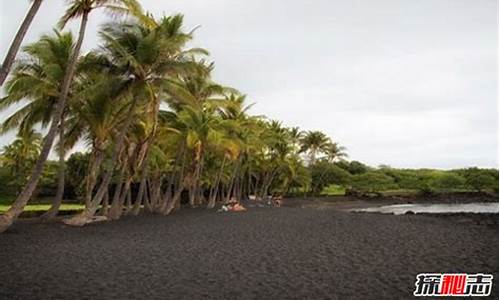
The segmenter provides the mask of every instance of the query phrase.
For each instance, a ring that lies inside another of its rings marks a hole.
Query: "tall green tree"
[[[325,134],[319,131],[309,131],[302,136],[301,145],[301,152],[305,152],[309,154],[309,165],[313,165],[316,161],[318,154],[322,153],[326,153],[331,141]]]
[[[41,5],[43,0],[33,0],[30,8],[22,23],[15,36],[13,41],[10,46],[2,64],[0,70],[0,86],[2,86],[10,72],[12,66],[15,60],[16,55],[19,50],[23,40],[31,24]]]
[[[29,55],[27,59],[19,61],[6,87],[7,96],[0,101],[0,109],[4,109],[18,103],[24,103],[21,107],[5,120],[1,128],[3,133],[17,127],[19,131],[29,130],[36,125],[41,125],[44,129],[50,124],[60,90],[66,68],[74,46],[73,38],[71,33],[64,33],[54,30],[54,35],[45,35],[38,41],[24,48],[24,52]],[[64,144],[64,121],[67,114],[66,108],[59,125],[59,140],[58,144],[59,163],[57,192],[50,209],[43,215],[43,219],[53,219],[57,214],[64,194],[65,156],[66,150]]]
[[[77,62],[85,35],[89,15],[94,9],[101,8],[106,8],[114,12],[126,12],[128,6],[136,7],[135,1],[129,0],[117,1],[119,0],[70,0],[68,8],[60,20],[59,25],[62,29],[67,22],[73,19],[80,19],[80,25],[78,37],[74,48],[65,71],[59,95],[51,118],[51,122],[47,133],[43,141],[40,155],[25,186],[18,196],[13,204],[7,212],[0,216],[0,233],[5,231],[19,215],[23,210],[30,198],[37,185],[57,133],[58,129],[66,104],[67,99],[76,68]]]
[[[118,96],[125,100],[126,110],[123,121],[119,126],[111,153],[110,162],[103,171],[101,183],[89,206],[80,214],[64,222],[69,225],[82,226],[91,220],[106,193],[122,148],[128,131],[132,123],[136,109],[154,104],[153,122],[156,123],[162,92],[162,88],[168,78],[174,78],[181,74],[190,72],[198,65],[189,58],[194,54],[207,52],[197,49],[184,49],[186,43],[192,39],[192,34],[184,32],[182,28],[183,20],[182,14],[169,17],[164,17],[157,21],[151,18],[146,19],[151,21],[146,24],[141,19],[125,23],[110,23],[105,25],[100,34],[104,41],[103,57],[106,62],[113,65],[127,84],[123,87],[123,92]]]
[[[29,172],[36,160],[39,154],[41,146],[41,134],[31,129],[18,132],[17,137],[13,142],[2,149],[1,156],[1,165],[7,169],[8,169],[14,182],[4,183],[5,184],[11,184],[18,188],[24,184],[27,179]]]

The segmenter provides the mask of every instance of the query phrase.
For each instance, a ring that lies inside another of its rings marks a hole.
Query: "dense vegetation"
[[[457,192],[466,191],[475,192],[498,193],[498,178],[499,174],[497,169],[489,169],[469,168],[450,170],[422,169],[397,169],[386,166],[381,166],[377,168],[370,167],[356,161],[341,161],[329,164],[325,163],[311,166],[313,182],[319,187],[315,192],[316,194],[325,192],[324,188],[334,184],[345,189],[346,193],[370,195],[378,195],[388,193],[416,193],[424,195],[428,195],[445,192]]]
[[[183,28],[183,15],[157,17],[145,12],[135,0],[72,0],[53,33],[42,36],[39,41],[24,47],[4,87],[6,96],[0,101],[0,109],[17,109],[2,124],[2,132],[17,131],[16,141],[2,149],[0,175],[3,194],[18,195],[12,206],[0,219],[0,232],[6,229],[23,210],[29,200],[37,196],[52,196],[52,206],[43,217],[50,219],[57,215],[64,197],[74,199],[86,205],[84,211],[65,221],[71,225],[84,225],[98,213],[114,220],[125,214],[137,215],[141,210],[168,215],[180,209],[183,198],[191,206],[205,206],[210,208],[233,197],[240,200],[254,194],[259,199],[271,194],[321,194],[328,186],[335,185],[351,192],[371,193],[401,189],[428,192],[447,190],[497,191],[498,171],[471,169],[447,171],[425,170],[399,170],[386,167],[372,168],[355,161],[347,162],[345,149],[323,133],[284,127],[281,122],[249,114],[250,103],[237,89],[214,82],[211,76],[215,64],[209,62],[207,49],[187,47],[194,33]],[[88,19],[94,9],[106,9],[114,15],[127,15],[126,19],[110,21],[102,26],[99,33],[101,44],[94,50],[84,54],[80,53]],[[80,19],[80,30],[77,38],[61,29],[72,19]],[[86,153],[71,153],[80,140],[86,144]],[[59,156],[59,161],[47,161],[51,149]]]
[[[287,196],[319,196],[352,194],[369,196],[397,194],[412,194],[429,195],[452,192],[475,192],[498,193],[498,169],[467,168],[450,170],[422,169],[399,169],[383,166],[376,168],[365,165],[357,161],[342,160],[331,162],[320,158],[318,162],[313,165],[304,164],[304,174],[307,185],[293,184],[286,191],[282,190],[282,185],[278,179],[273,182],[269,189],[269,194],[279,194]],[[82,203],[85,193],[84,184],[86,179],[90,153],[74,152],[66,161],[65,199],[72,203]],[[56,194],[57,188],[57,175],[58,163],[54,161],[48,161],[36,193],[37,202],[45,202]],[[4,163],[0,169],[0,180],[6,183],[0,190],[5,202],[11,201],[20,187],[18,176]],[[136,196],[138,189],[138,181],[132,181],[132,194]],[[114,178],[110,184],[113,190],[118,179]]]

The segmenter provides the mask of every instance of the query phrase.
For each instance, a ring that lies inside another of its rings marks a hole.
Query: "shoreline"
[[[299,198],[301,197],[285,198],[283,205],[289,207],[303,207],[339,209],[341,210],[348,209],[358,209],[388,205],[403,204],[456,204],[479,203],[499,203],[498,195],[476,192],[455,192],[453,193],[445,193],[428,196],[410,194],[406,195],[369,197],[353,196],[335,196],[315,197]]]
[[[480,192],[455,192],[451,193],[442,193],[430,196],[424,196],[412,194],[371,197],[338,195],[338,196],[302,197],[294,197],[284,198],[283,207],[314,207],[340,209],[355,209],[397,204],[441,204],[458,203],[462,204],[479,202],[480,203],[486,203],[499,202],[498,195],[494,195]],[[25,211],[21,214],[20,219],[35,219],[42,215],[45,211]],[[66,217],[81,211],[82,210],[63,210],[59,212],[59,217]],[[243,200],[244,205],[256,203],[249,200]]]

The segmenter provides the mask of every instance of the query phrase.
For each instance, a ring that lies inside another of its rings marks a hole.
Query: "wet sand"
[[[428,272],[438,273],[443,272],[493,273],[495,278],[492,295],[498,295],[498,215],[404,215],[398,216],[367,213],[348,213],[340,205],[333,209],[311,206],[303,208],[292,205],[284,208],[250,208],[246,213],[218,213],[201,209],[185,209],[170,217],[154,216],[126,217],[119,221],[96,224],[81,228],[70,228],[58,223],[44,224],[31,220],[18,221],[10,230],[0,236],[0,299],[354,299],[412,299],[416,274]]]

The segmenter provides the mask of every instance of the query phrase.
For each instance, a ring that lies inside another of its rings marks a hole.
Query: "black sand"
[[[0,237],[0,299],[411,299],[414,288],[415,274],[429,272],[443,272],[494,273],[493,295],[498,295],[498,215],[462,215],[448,216],[405,215],[401,216],[354,213],[325,209],[284,207],[279,209],[256,208],[244,213],[217,213],[199,209],[186,209],[171,217],[153,216],[128,217],[118,221],[91,225],[83,228],[69,228],[60,224],[42,224],[31,221],[20,221]]]

